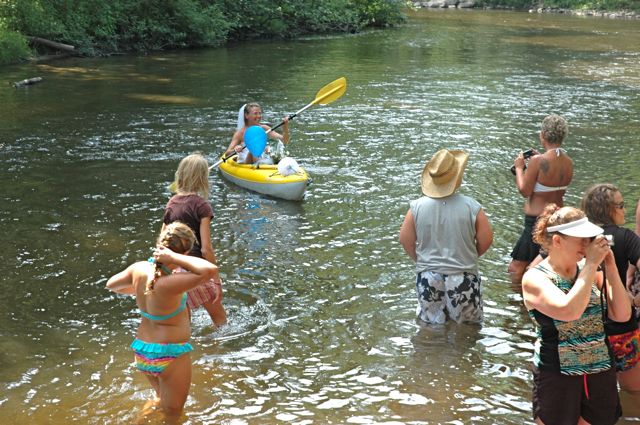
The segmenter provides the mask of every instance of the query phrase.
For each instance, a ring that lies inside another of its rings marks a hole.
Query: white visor
[[[581,237],[594,237],[603,233],[603,229],[600,227],[588,221],[587,217],[571,222],[549,227],[547,229],[548,233],[558,232],[568,236]]]

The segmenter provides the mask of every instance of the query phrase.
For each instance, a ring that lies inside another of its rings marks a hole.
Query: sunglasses
[[[624,201],[619,203],[614,203],[613,206],[618,209],[623,209],[625,208],[625,204]]]

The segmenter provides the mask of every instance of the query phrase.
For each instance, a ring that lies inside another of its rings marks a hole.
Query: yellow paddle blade
[[[312,104],[316,104],[325,105],[330,103],[336,100],[342,96],[345,92],[347,87],[347,82],[345,77],[341,77],[328,84],[322,88],[317,92],[316,97]]]
[[[177,191],[177,182],[175,181],[168,186],[168,190],[172,193],[176,193]]]

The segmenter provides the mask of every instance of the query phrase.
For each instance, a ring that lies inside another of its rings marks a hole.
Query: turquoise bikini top
[[[187,304],[187,294],[184,292],[181,303],[177,309],[173,312],[169,314],[160,316],[152,315],[146,312],[141,309],[139,309],[140,314],[144,317],[150,320],[157,321],[161,321],[169,319],[173,317],[182,312],[186,308]]]
[[[152,315],[146,312],[141,309],[139,309],[141,315],[146,318],[150,320],[157,321],[161,321],[169,319],[175,316],[184,310],[185,310],[187,303],[187,294],[184,292],[181,303],[175,311],[169,314],[160,316]],[[160,264],[161,269],[168,275],[172,274],[172,271],[165,266]],[[148,258],[148,262],[152,264],[157,263],[153,257]]]

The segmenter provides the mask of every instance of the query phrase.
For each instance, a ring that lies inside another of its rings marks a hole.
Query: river
[[[347,77],[347,93],[331,105],[311,107],[292,122],[289,152],[310,174],[313,180],[303,202],[278,201],[245,191],[212,174],[213,241],[224,281],[228,326],[213,330],[204,310],[193,312],[193,382],[183,421],[190,424],[330,424],[529,423],[534,332],[517,288],[512,288],[506,273],[510,250],[521,229],[522,202],[508,170],[519,150],[537,146],[537,132],[543,116],[553,112],[566,116],[571,130],[565,145],[577,168],[565,202],[576,205],[584,189],[596,181],[617,183],[629,204],[640,198],[640,171],[637,148],[640,131],[640,22],[515,12],[422,10],[411,14],[408,24],[395,29],[285,41],[262,41],[211,49],[97,59],[75,58],[40,64],[24,64],[0,68],[0,124],[2,261],[0,265],[0,415],[4,424],[113,424],[134,422],[150,392],[146,380],[133,368],[130,345],[139,319],[133,300],[104,290],[106,279],[132,262],[147,258],[157,233],[175,168],[182,157],[199,149],[213,162],[229,143],[239,106],[254,99],[262,104],[266,121],[274,122],[308,104],[322,86],[339,77]],[[409,201],[420,196],[419,177],[426,160],[441,147],[465,149],[471,153],[461,192],[477,198],[484,207],[495,230],[495,243],[481,261],[486,318],[482,326],[452,325],[428,327],[415,322],[414,269],[396,239]],[[42,75],[44,82],[17,90],[6,83]],[[626,415],[639,416],[637,400],[623,399]],[[626,209],[629,223],[634,209]]]

